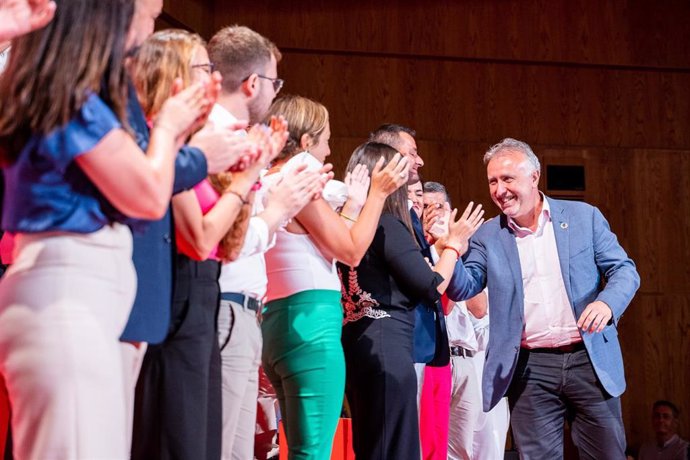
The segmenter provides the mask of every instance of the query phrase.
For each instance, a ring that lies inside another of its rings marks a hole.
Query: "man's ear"
[[[312,138],[309,134],[306,133],[301,136],[300,141],[300,148],[305,151],[309,149],[310,147],[314,145]]]
[[[257,74],[253,73],[242,83],[241,88],[242,93],[248,98],[253,97],[257,93],[258,89],[258,78]]]
[[[538,170],[536,170],[532,172],[533,184],[534,182],[535,187],[538,186],[540,175],[540,171]]]

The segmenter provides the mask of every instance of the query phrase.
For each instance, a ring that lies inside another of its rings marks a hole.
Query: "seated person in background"
[[[688,450],[689,442],[679,437],[677,433],[679,421],[679,409],[672,402],[664,400],[658,400],[653,404],[652,417],[652,424],[655,434],[655,441],[644,443],[640,448],[638,460],[683,460],[687,458],[689,454]]]

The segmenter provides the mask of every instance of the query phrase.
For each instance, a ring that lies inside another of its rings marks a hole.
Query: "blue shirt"
[[[5,181],[5,191],[2,223],[3,229],[12,232],[30,233],[52,231],[61,231],[77,233],[92,233],[115,220],[107,212],[106,200],[75,162],[75,158],[93,149],[110,131],[121,127],[120,122],[110,108],[96,95],[92,93],[74,117],[64,126],[56,129],[45,136],[33,136],[24,147],[15,162],[4,169]]]

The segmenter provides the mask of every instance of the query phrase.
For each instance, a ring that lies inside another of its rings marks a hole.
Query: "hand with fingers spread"
[[[584,333],[600,333],[612,318],[612,310],[607,304],[601,301],[595,301],[587,305],[577,321],[577,327]]]
[[[458,210],[454,209],[450,214],[448,235],[443,242],[444,245],[457,251],[459,255],[463,255],[469,247],[468,242],[471,237],[482,224],[484,221],[483,217],[484,211],[481,204],[473,208],[474,203],[470,202],[459,219],[455,220]]]
[[[40,29],[47,25],[53,19],[56,9],[56,5],[55,1],[41,0],[0,0],[0,41],[10,40],[35,30]]]
[[[384,168],[384,160],[382,156],[373,168],[371,176],[371,181],[370,194],[378,194],[385,198],[403,185],[407,183],[409,171],[409,163],[406,157],[402,156],[397,152]]]

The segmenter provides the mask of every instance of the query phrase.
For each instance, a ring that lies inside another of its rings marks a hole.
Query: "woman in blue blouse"
[[[14,457],[19,458],[127,458],[124,389],[118,341],[133,301],[136,281],[131,259],[131,235],[123,216],[152,220],[165,214],[172,189],[174,157],[184,138],[211,105],[203,85],[192,86],[168,100],[155,122],[148,151],[144,154],[137,146],[127,126],[125,111],[127,88],[124,60],[135,0],[59,0],[54,20],[44,29],[16,40],[7,70],[0,79],[0,152],[6,181],[2,223],[4,230],[16,233],[15,262],[0,283],[0,371],[5,379],[13,410]]]

